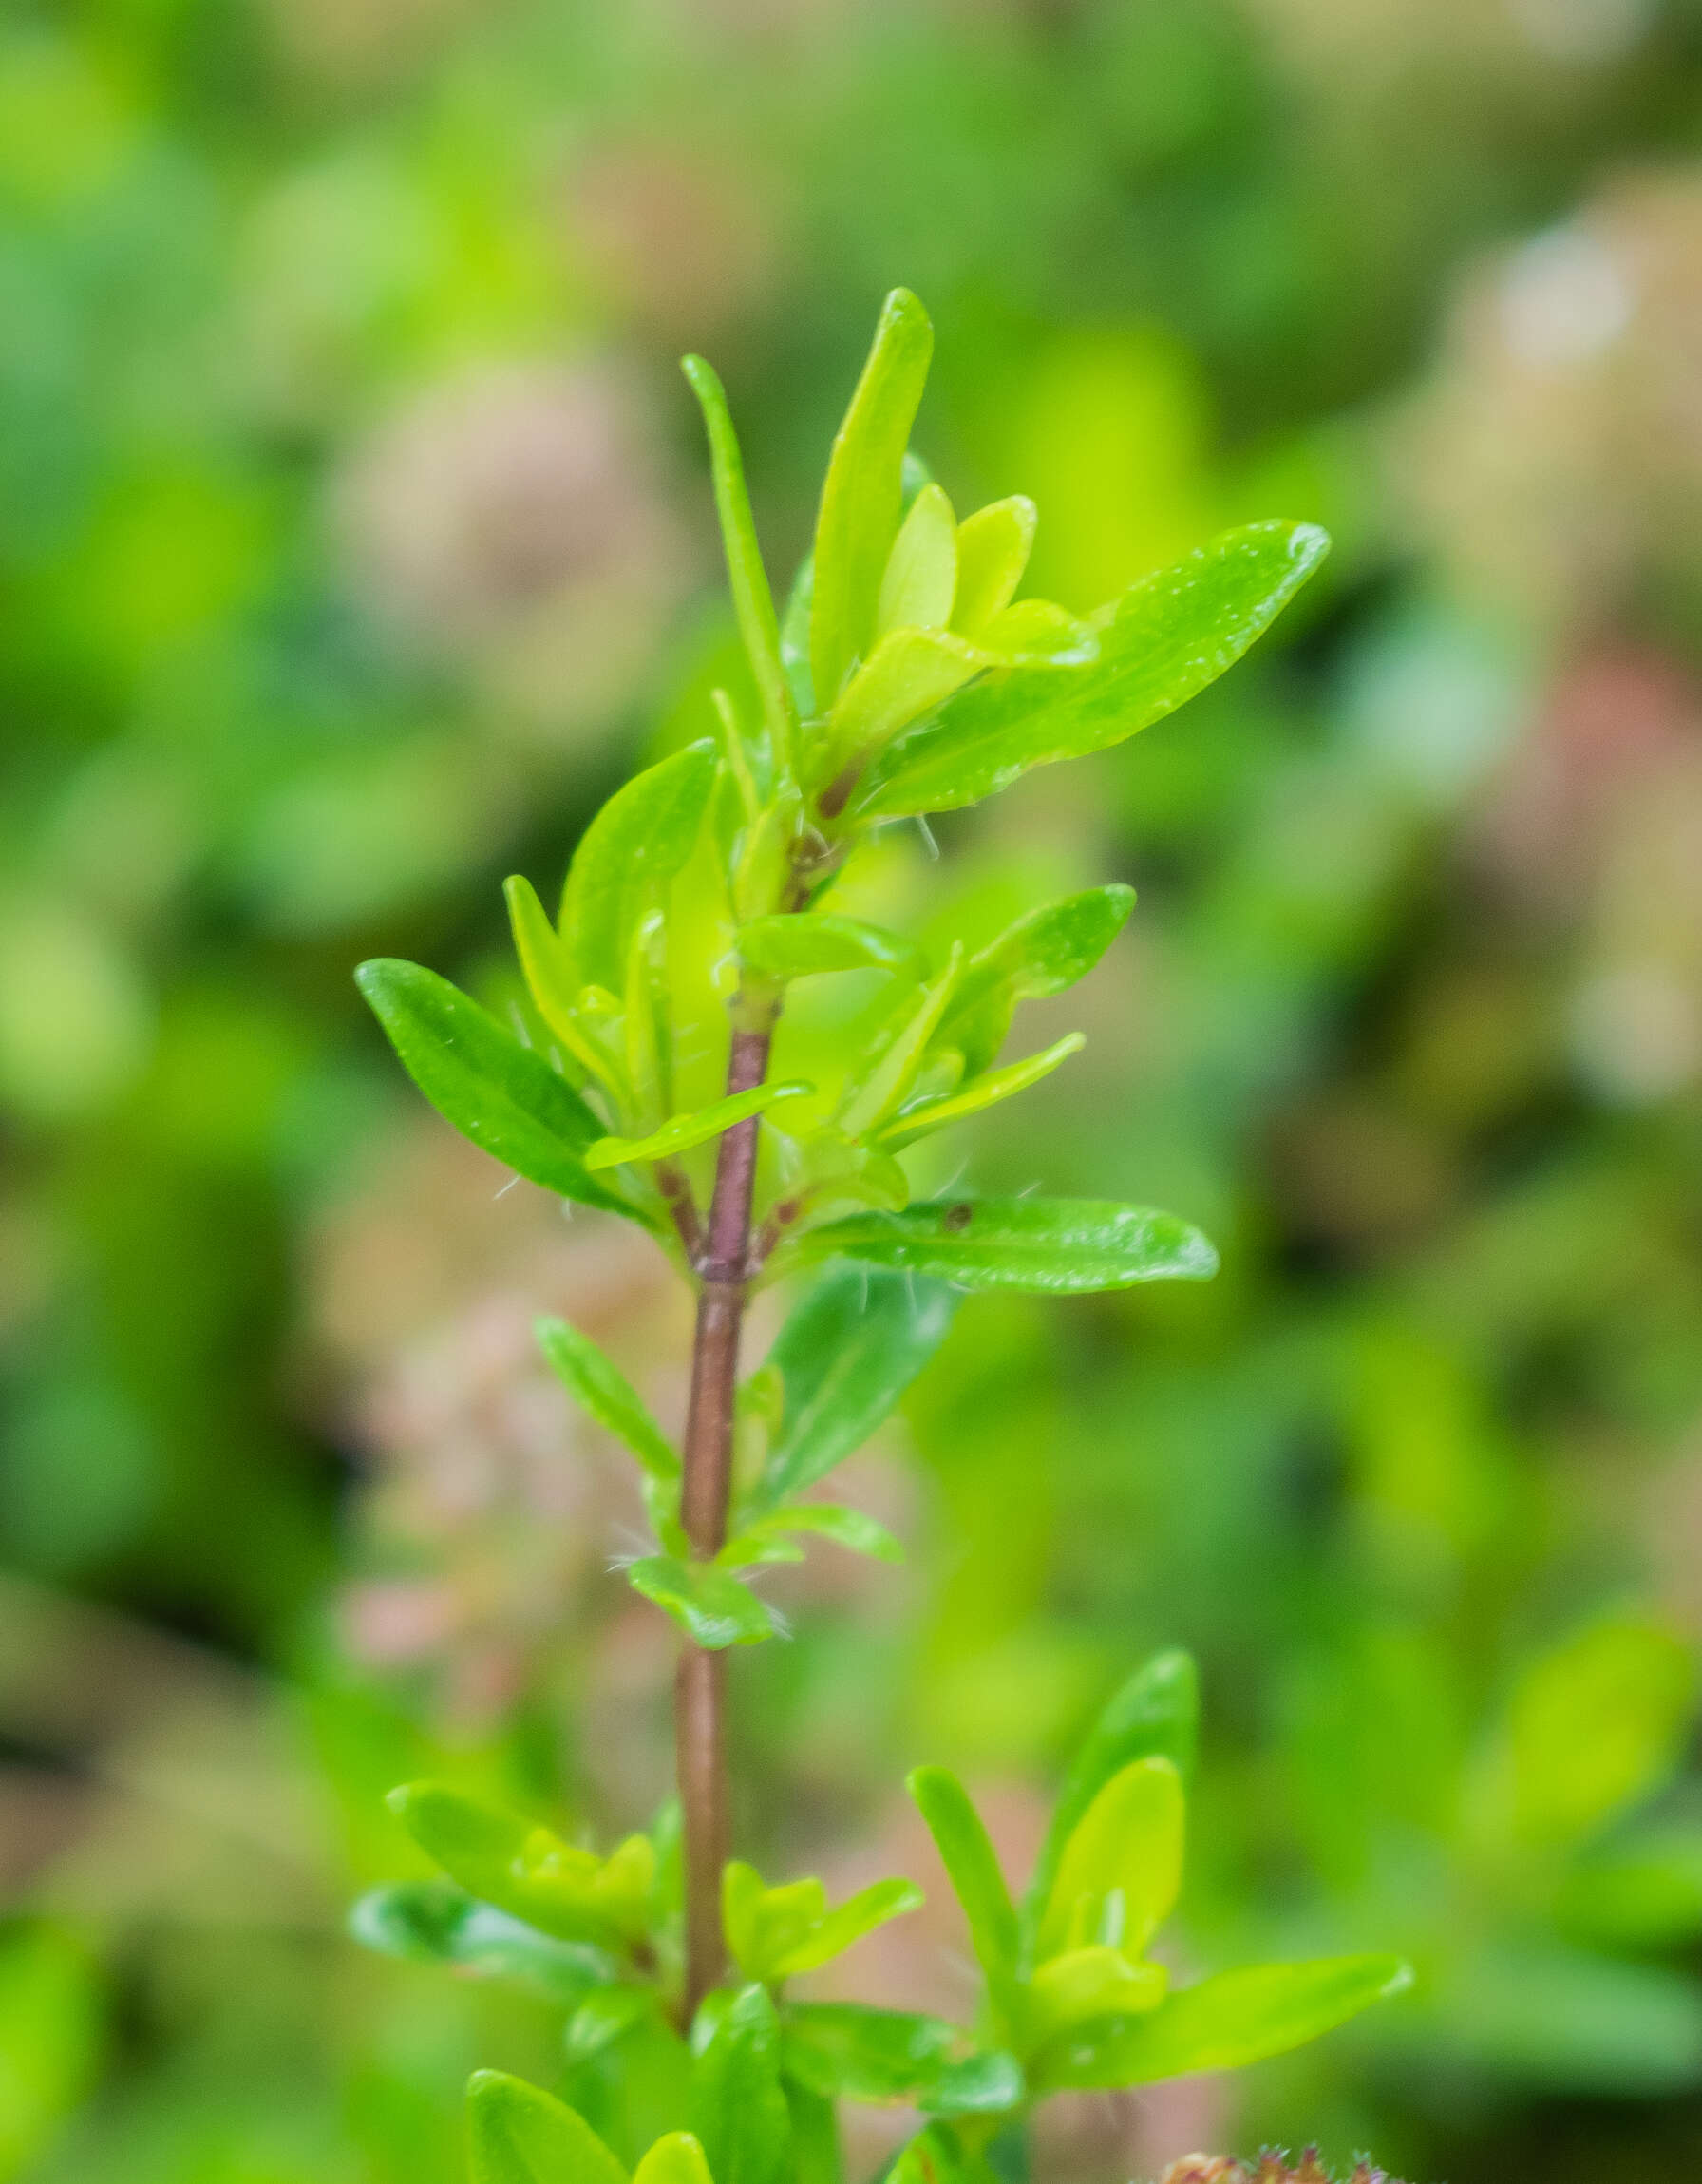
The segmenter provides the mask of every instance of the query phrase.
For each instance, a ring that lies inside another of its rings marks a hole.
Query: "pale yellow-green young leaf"
[[[1013,496],[983,507],[964,521],[957,533],[957,583],[952,623],[961,634],[974,638],[1011,601],[1028,563],[1036,526],[1035,504],[1025,496]]]
[[[668,1092],[664,1035],[657,1005],[661,955],[666,943],[666,922],[660,908],[646,912],[631,940],[626,964],[626,990],[623,1016],[623,1049],[634,1119],[645,1121],[667,1111]]]
[[[862,1076],[851,1083],[835,1121],[845,1136],[854,1139],[871,1132],[902,1103],[919,1071],[928,1043],[948,1004],[963,960],[962,945],[955,943],[948,964],[936,978],[905,1002]]]
[[[781,1102],[812,1094],[816,1088],[804,1080],[759,1086],[747,1092],[731,1095],[691,1114],[674,1117],[643,1138],[606,1137],[596,1141],[586,1155],[586,1168],[594,1172],[623,1165],[659,1160],[690,1149]]]
[[[655,2141],[640,2160],[634,2174],[633,2184],[714,2184],[701,2143],[691,2133],[681,2131],[669,2134]]]
[[[505,881],[504,889],[516,951],[529,993],[547,1027],[560,1041],[584,1080],[599,1084],[619,1104],[626,1091],[619,1071],[577,1019],[570,967],[558,937],[530,882],[518,874]]]
[[[1095,640],[1088,626],[1053,602],[1042,599],[1026,599],[1010,606],[987,622],[977,634],[976,641],[987,650],[1008,659],[1089,655]]]
[[[892,1149],[1018,1093],[1048,1075],[1086,1044],[1085,1035],[1073,1032],[1040,1053],[977,1077],[961,1090],[948,1096],[924,1100],[898,1113],[879,1132],[878,1142]]]
[[[993,663],[993,655],[943,630],[898,629],[882,637],[842,692],[808,767],[813,787],[827,788],[860,755],[876,752],[904,728],[922,717]]]
[[[1123,1950],[1098,1944],[1062,1952],[1038,1967],[1029,1986],[1030,2038],[1037,2045],[1072,2025],[1100,2018],[1133,2015],[1157,2007],[1167,1990],[1168,1975],[1165,1966],[1149,1961],[1132,1961]]]
[[[957,527],[949,498],[937,484],[929,484],[920,490],[900,526],[881,582],[876,626],[877,637],[899,628],[944,629],[951,623],[957,574]]]
[[[1184,1797],[1180,1775],[1170,1759],[1153,1757],[1136,1760],[1112,1776],[1098,1793],[1068,1837],[1040,1926],[1038,1947],[1041,1959],[1095,1943],[1106,1943],[1138,1956],[1174,1904],[1182,1878],[1184,1826]]]

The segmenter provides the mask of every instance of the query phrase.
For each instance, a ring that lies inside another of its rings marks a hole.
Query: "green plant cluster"
[[[960,1291],[1089,1292],[1216,1270],[1204,1238],[1163,1213],[1103,1202],[913,1196],[902,1149],[1030,1085],[1081,1043],[997,1065],[1018,1001],[1072,984],[1116,937],[1132,898],[1107,887],[1040,907],[974,955],[955,940],[938,958],[837,907],[836,884],[879,825],[978,800],[1035,767],[1106,748],[1184,702],[1240,655],[1314,567],[1327,542],[1312,526],[1265,522],[1232,533],[1085,619],[1016,595],[1035,527],[1032,506],[1012,499],[959,522],[908,453],[933,340],[921,305],[901,290],[889,298],[829,463],[812,554],[777,618],[721,386],[700,358],[685,364],[706,414],[728,568],[761,717],[745,719],[718,691],[722,741],[685,748],[619,790],[585,832],[554,925],[523,882],[509,884],[516,942],[541,1036],[531,1045],[431,972],[392,960],[364,965],[360,984],[421,1091],[477,1145],[570,1201],[625,1215],[658,1238],[706,1300],[826,1264],[736,1400],[735,1472],[708,1543],[681,1520],[697,1400],[684,1461],[625,1377],[589,1338],[559,1320],[539,1325],[544,1352],[577,1398],[636,1459],[659,1551],[631,1563],[627,1581],[710,1652],[772,1638],[777,1624],[747,1573],[802,1555],[801,1536],[890,1557],[898,1545],[866,1515],[800,1495],[869,1434],[933,1353]],[[788,1986],[920,1899],[907,1881],[879,1882],[835,1908],[815,1877],[771,1886],[740,1860],[721,1874],[721,1934],[742,1983],[697,1993],[681,1957],[689,1917],[675,1809],[604,1857],[444,1784],[411,1784],[391,1805],[446,1881],[380,1891],[361,1905],[356,1930],[382,1948],[528,1980],[568,2006],[570,2105],[501,2075],[475,2079],[469,2105],[476,2184],[614,2184],[628,2161],[648,2184],[838,2177],[837,2099],[911,2102],[935,2118],[898,2163],[906,2179],[969,2172],[1040,2098],[1239,2065],[1309,2041],[1405,1984],[1398,1958],[1359,1956],[1245,1968],[1177,1989],[1148,1947],[1178,1895],[1196,1708],[1193,1664],[1164,1654],[1136,1672],[1079,1752],[1020,1908],[962,1784],[935,1766],[909,1780],[967,1920],[986,1995],[975,2024],[790,1996]],[[875,995],[862,1018],[814,1043],[810,1077],[789,1073],[785,1007],[797,981],[869,977]],[[704,1101],[704,1067],[730,1089]]]

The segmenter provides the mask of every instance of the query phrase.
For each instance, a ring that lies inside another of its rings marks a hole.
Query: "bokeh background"
[[[1702,9],[1690,0],[8,0],[0,14],[0,1374],[7,1433],[0,1484],[0,2177],[25,2184],[452,2184],[461,2078],[476,2062],[557,2074],[557,2031],[542,2007],[361,1956],[341,1930],[355,1888],[413,1870],[378,1797],[408,1774],[447,1772],[598,1829],[640,1823],[665,1787],[668,1626],[606,1573],[637,1523],[618,1465],[539,1372],[527,1325],[539,1306],[577,1317],[678,1411],[683,1316],[649,1249],[504,1180],[410,1093],[357,1004],[349,973],[369,953],[409,954],[502,999],[501,876],[555,884],[587,814],[642,755],[697,731],[730,649],[680,349],[708,350],[728,378],[776,565],[801,552],[825,446],[885,287],[916,286],[940,336],[918,443],[960,505],[1020,488],[1041,503],[1038,587],[1082,608],[1243,516],[1321,519],[1337,551],[1278,634],[1209,696],[1125,748],[883,853],[893,918],[974,895],[992,911],[1116,874],[1142,899],[1107,964],[1023,1041],[1086,1021],[1085,1057],[953,1149],[972,1184],[1134,1196],[1204,1223],[1225,1254],[1215,1286],[1070,1303],[980,1301],[848,1489],[911,1542],[899,1573],[820,1553],[784,1590],[798,1636],[737,1664],[743,1839],[775,1866],[928,1872],[896,1783],[924,1755],[966,1771],[1020,1863],[1068,1738],[1134,1658],[1166,1641],[1199,1650],[1209,1719],[1179,1961],[1395,1946],[1420,1966],[1416,1995],[1283,2065],[1055,2113],[1034,2156],[1044,2184],[1119,2184],[1194,2144],[1367,2143],[1420,2184],[1593,2184],[1702,2172],[1702,1789],[1693,1712],[1702,1614]],[[963,1947],[939,1905],[852,1955],[858,1992],[954,2004]]]

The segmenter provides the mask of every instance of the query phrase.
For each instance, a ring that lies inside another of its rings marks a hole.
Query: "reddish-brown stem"
[[[694,1335],[690,1394],[684,1445],[681,1518],[694,1559],[711,1560],[725,1543],[732,1477],[734,1411],[741,1328],[750,1271],[750,1226],[759,1122],[755,1116],[727,1131],[719,1142],[715,1180],[699,1273],[701,1281]],[[725,1966],[719,1894],[728,1841],[724,1655],[687,1644],[678,1666],[675,1699],[676,1764],[683,1819],[686,1959],[683,2016],[688,2025],[705,1994],[719,1983]],[[729,1096],[760,1085],[768,1065],[772,1013],[760,1028],[734,1029],[728,1079]]]

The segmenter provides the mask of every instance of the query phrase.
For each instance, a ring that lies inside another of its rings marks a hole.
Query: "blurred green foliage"
[[[765,1871],[841,1847],[854,1881],[916,1854],[882,1795],[901,1758],[961,1768],[1016,1847],[1099,1692],[1153,1643],[1197,1650],[1209,1701],[1182,1927],[1201,1962],[1388,1943],[1420,1966],[1415,1996],[1199,2110],[1085,2118],[1047,2174],[1126,2178],[1201,2140],[1372,2143],[1404,2175],[1565,2183],[1693,2167],[1702,2145],[1702,1795],[1693,1762],[1702,1361],[1699,435],[1694,421],[1702,27],[1688,1],[1047,0],[476,6],[463,0],[14,0],[0,18],[0,950],[3,1849],[12,1916],[0,1960],[0,2170],[37,2184],[436,2184],[458,2174],[454,2090],[475,2065],[558,2079],[548,2008],[368,1962],[337,1930],[348,1884],[406,1870],[381,1791],[426,1773],[622,1830],[654,1801],[662,1659],[603,1575],[624,1508],[559,1488],[561,1418],[516,1359],[503,1304],[542,1265],[555,1309],[596,1296],[634,1373],[678,1348],[643,1264],[450,1155],[393,1076],[347,979],[362,955],[411,955],[512,1002],[495,884],[513,868],[552,885],[588,815],[641,754],[712,732],[708,689],[729,678],[680,348],[723,359],[776,565],[792,562],[877,296],[899,278],[927,293],[942,339],[918,440],[958,505],[1021,490],[1042,505],[1035,585],[1082,607],[1229,522],[1276,509],[1329,524],[1338,549],[1278,645],[1130,749],[939,829],[942,869],[897,828],[860,912],[897,921],[942,889],[993,931],[1046,896],[1116,873],[1140,890],[1137,925],[1094,979],[1087,1054],[967,1143],[979,1188],[1099,1191],[1175,1206],[1224,1247],[1217,1285],[1073,1304],[974,1299],[864,1497],[912,1541],[911,1572],[830,1585],[789,1644],[740,1662],[741,1734],[777,1793],[740,1826]],[[941,1917],[890,1969],[899,2002],[963,1945]]]

